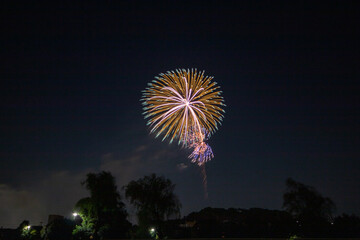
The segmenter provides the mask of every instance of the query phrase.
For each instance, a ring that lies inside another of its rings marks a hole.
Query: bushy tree
[[[78,215],[80,215],[75,217],[75,222],[77,223],[74,230],[73,231],[73,235],[78,239],[83,239],[88,238],[95,235],[95,225],[98,221],[97,217],[97,213],[96,204],[92,198],[88,197],[86,198],[81,199],[76,203],[75,208],[75,210]]]
[[[301,231],[304,235],[311,236],[324,236],[324,234],[328,232],[329,225],[333,218],[333,214],[335,210],[335,205],[331,199],[323,196],[314,188],[295,181],[289,177],[286,182],[287,189],[283,196],[283,206],[297,221]]]
[[[36,238],[39,234],[35,229],[30,226],[30,222],[28,220],[24,220],[19,226],[17,229],[17,234],[19,239],[28,240],[36,239]]]
[[[334,210],[335,210],[335,205],[331,199],[323,196],[317,192],[315,188],[311,187],[295,181],[289,177],[286,182],[287,189],[283,197],[283,207],[290,213],[297,218],[302,218],[315,217],[317,218],[332,219]]]
[[[73,233],[76,237],[81,238],[85,237],[102,238],[106,237],[111,238],[121,238],[125,237],[126,233],[131,226],[131,224],[126,220],[127,216],[124,205],[122,201],[115,182],[115,178],[108,172],[103,171],[97,174],[93,173],[87,174],[87,179],[81,184],[88,189],[90,193],[90,197],[80,199],[75,206],[75,211],[80,215],[81,224],[77,225]]]
[[[130,202],[137,210],[137,215],[141,231],[145,233],[149,227],[155,227],[159,237],[163,237],[162,229],[161,229],[163,221],[171,216],[179,216],[181,205],[178,198],[174,192],[175,185],[170,180],[160,176],[156,176],[156,173],[131,182],[125,186],[124,186],[126,198],[130,200]]]

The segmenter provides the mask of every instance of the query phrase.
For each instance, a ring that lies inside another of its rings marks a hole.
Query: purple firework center
[[[196,163],[200,166],[211,160],[214,156],[214,155],[211,148],[205,141],[209,139],[210,136],[208,131],[204,128],[198,128],[194,126],[190,128],[190,130],[188,134],[187,144],[186,144],[188,148],[193,148],[193,152],[188,156],[192,163]]]
[[[214,156],[211,148],[207,143],[203,141],[204,142],[199,142],[196,144],[195,144],[193,152],[189,155],[189,159],[190,158],[192,163],[196,163],[200,166],[201,166],[212,159]]]

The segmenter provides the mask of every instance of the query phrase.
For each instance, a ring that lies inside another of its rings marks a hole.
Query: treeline
[[[271,210],[256,208],[247,209],[231,208],[227,209],[219,208],[206,208],[198,212],[194,212],[184,217],[180,218],[181,205],[178,198],[174,193],[175,185],[168,179],[154,174],[132,181],[123,187],[125,197],[136,210],[138,225],[132,225],[127,219],[128,215],[112,174],[108,172],[88,173],[85,181],[81,183],[89,192],[90,196],[79,200],[74,207],[74,219],[68,219],[61,216],[50,216],[47,226],[31,226],[28,221],[23,221],[16,230],[0,229],[0,239],[46,240],[83,239],[122,239],[126,238],[137,239],[154,238],[154,239],[195,238],[270,238],[323,237],[330,238],[360,237],[360,217],[345,215],[334,217],[335,205],[329,198],[324,197],[313,188],[290,179],[286,181],[286,190],[283,196],[283,210]]]
[[[208,207],[196,213],[192,213],[180,220],[173,220],[173,223],[169,223],[166,229],[167,235],[173,238],[283,238],[288,239],[292,237],[295,238],[356,238],[360,237],[360,218],[353,215],[350,216],[345,214],[341,216],[335,217],[333,222],[325,221],[312,221],[304,222],[297,220],[292,215],[285,211],[256,208],[246,209],[239,209],[231,208],[227,209],[219,208],[212,208]],[[181,227],[173,228],[179,226],[179,222]]]

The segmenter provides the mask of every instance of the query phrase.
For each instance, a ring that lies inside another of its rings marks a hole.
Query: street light
[[[24,230],[28,230],[32,227],[29,225],[28,225],[24,227]]]
[[[153,226],[152,228],[149,228],[149,233],[151,238],[157,238],[156,230]]]
[[[72,214],[75,219],[76,217],[80,215],[76,212],[75,212]]]

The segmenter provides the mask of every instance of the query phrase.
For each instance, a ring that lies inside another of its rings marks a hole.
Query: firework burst
[[[156,132],[156,137],[163,134],[163,140],[169,137],[171,143],[174,139],[186,146],[189,139],[189,129],[192,128],[198,133],[200,143],[204,139],[202,128],[205,128],[211,135],[215,132],[222,120],[224,111],[221,106],[225,106],[219,87],[216,82],[211,81],[214,77],[204,76],[204,71],[199,72],[195,69],[187,70],[183,69],[179,69],[175,71],[169,71],[156,77],[143,92],[143,100],[145,118],[149,119],[147,124],[151,127],[151,133]]]
[[[204,76],[204,71],[179,69],[175,71],[170,71],[161,74],[155,78],[143,92],[142,104],[144,105],[144,114],[151,129],[151,133],[156,132],[156,137],[163,134],[163,140],[170,137],[170,143],[175,139],[184,146],[193,150],[189,157],[192,162],[201,167],[203,178],[205,197],[207,199],[207,179],[205,163],[214,157],[211,147],[205,142],[217,129],[222,120],[224,111],[222,108],[225,104],[217,83],[212,81],[213,77]]]

